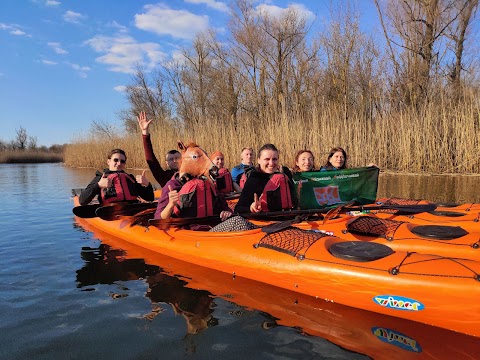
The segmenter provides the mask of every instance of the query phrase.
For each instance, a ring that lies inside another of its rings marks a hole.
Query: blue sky
[[[38,137],[38,145],[62,144],[70,142],[78,135],[86,134],[93,120],[115,123],[119,111],[129,107],[122,88],[130,83],[136,64],[140,64],[146,69],[152,69],[161,61],[188,46],[196,33],[209,27],[221,32],[225,30],[228,13],[228,1],[204,0],[147,1],[136,0],[0,0],[0,140],[9,141],[15,138],[16,130],[21,126],[25,128],[29,135]],[[328,0],[296,1],[258,1],[258,6],[264,6],[270,11],[278,11],[290,5],[297,6],[308,18],[315,19],[317,24],[328,14]],[[371,2],[368,11],[374,11]]]

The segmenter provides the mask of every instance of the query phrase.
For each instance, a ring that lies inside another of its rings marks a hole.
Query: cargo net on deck
[[[306,251],[309,247],[322,237],[327,236],[324,233],[304,230],[293,227],[290,227],[274,233],[268,234],[261,239],[254,247],[263,247],[286,253],[292,256],[296,256],[303,249]]]
[[[385,205],[416,205],[420,204],[421,200],[408,199],[396,198],[390,198],[384,202],[382,203]],[[399,211],[398,210],[392,209],[379,209],[381,210],[377,210],[377,212],[395,214]]]
[[[385,205],[418,205],[422,200],[407,199],[397,198],[390,198],[383,203]]]
[[[393,239],[394,234],[397,229],[403,222],[399,221],[384,219],[380,219],[366,216],[362,216],[357,218],[353,221],[347,225],[347,231],[356,234],[380,237],[384,237],[389,240]]]

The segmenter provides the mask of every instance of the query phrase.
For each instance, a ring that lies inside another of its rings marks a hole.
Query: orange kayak
[[[440,256],[456,258],[465,258],[480,261],[480,224],[477,223],[476,232],[467,231],[456,223],[429,223],[425,225],[400,221],[401,216],[391,216],[387,218],[381,214],[368,213],[355,216],[343,215],[336,219],[328,220],[324,223],[320,221],[308,221],[295,225],[303,229],[324,231],[331,235],[337,236],[347,240],[357,240],[384,244],[396,251],[405,251],[435,254]]]
[[[327,301],[435,326],[479,337],[480,334],[480,262],[468,259],[446,258],[440,255],[393,251],[390,247],[372,242],[350,241],[316,232],[293,228],[289,228],[267,235],[260,229],[238,232],[218,233],[194,231],[175,228],[160,230],[154,227],[130,226],[130,219],[107,221],[96,218],[84,219],[89,226],[135,245],[184,261],[226,273],[232,276],[250,279]],[[78,197],[73,200],[78,206]]]
[[[131,259],[136,262],[141,257],[147,264],[160,266],[164,271],[152,276],[147,276],[146,281],[149,287],[147,294],[156,304],[160,301],[169,303],[173,306],[181,302],[195,305],[195,313],[183,314],[190,323],[195,322],[197,332],[200,324],[205,330],[207,325],[216,314],[215,308],[209,307],[212,299],[205,301],[205,292],[208,291],[212,297],[221,298],[245,308],[257,310],[269,314],[262,326],[266,331],[272,331],[276,325],[293,327],[303,334],[321,337],[347,350],[366,355],[373,359],[403,360],[408,359],[428,360],[473,359],[480,358],[480,347],[478,338],[419,323],[345,306],[262,283],[177,260],[139,247],[89,227],[81,218],[78,223],[90,230],[105,244],[112,246],[111,254],[106,254],[108,265],[115,261],[124,264]],[[168,295],[156,299],[152,296],[157,288],[168,289]],[[131,267],[128,267],[130,280],[132,278]],[[137,276],[145,277],[145,271]],[[124,250],[120,253],[117,248]]]

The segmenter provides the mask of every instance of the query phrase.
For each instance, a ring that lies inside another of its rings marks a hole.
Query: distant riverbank
[[[36,151],[31,150],[27,151],[0,151],[0,163],[8,163],[12,164],[17,163],[56,163],[64,161],[64,157],[63,153],[59,153],[48,151]]]

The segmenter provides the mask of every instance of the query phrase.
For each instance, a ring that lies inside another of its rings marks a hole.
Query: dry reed
[[[42,151],[26,150],[28,151],[0,151],[0,163],[11,163],[9,164],[18,163],[54,163],[63,162],[63,154],[59,153]]]
[[[329,149],[335,146],[343,146],[349,155],[348,165],[352,167],[363,166],[371,162],[388,171],[415,173],[449,173],[480,174],[480,158],[477,153],[480,146],[480,114],[477,104],[472,101],[454,106],[442,97],[438,103],[427,105],[421,111],[409,110],[379,114],[374,119],[352,114],[347,120],[340,107],[314,104],[306,117],[300,113],[287,114],[272,107],[266,112],[261,120],[246,116],[240,117],[236,123],[211,119],[206,119],[195,128],[178,129],[170,122],[160,121],[152,131],[152,141],[155,153],[163,166],[165,153],[176,146],[177,140],[187,141],[194,140],[209,152],[220,150],[225,154],[227,167],[231,168],[240,162],[239,153],[243,147],[250,146],[257,149],[266,143],[274,143],[280,150],[281,163],[293,167],[295,153],[301,149],[311,149],[316,156],[315,160],[317,167],[325,163]],[[111,148],[120,147],[127,152],[129,168],[146,168],[140,132],[116,138],[79,139],[67,147],[65,153],[66,166],[101,168],[106,164],[106,155]]]

